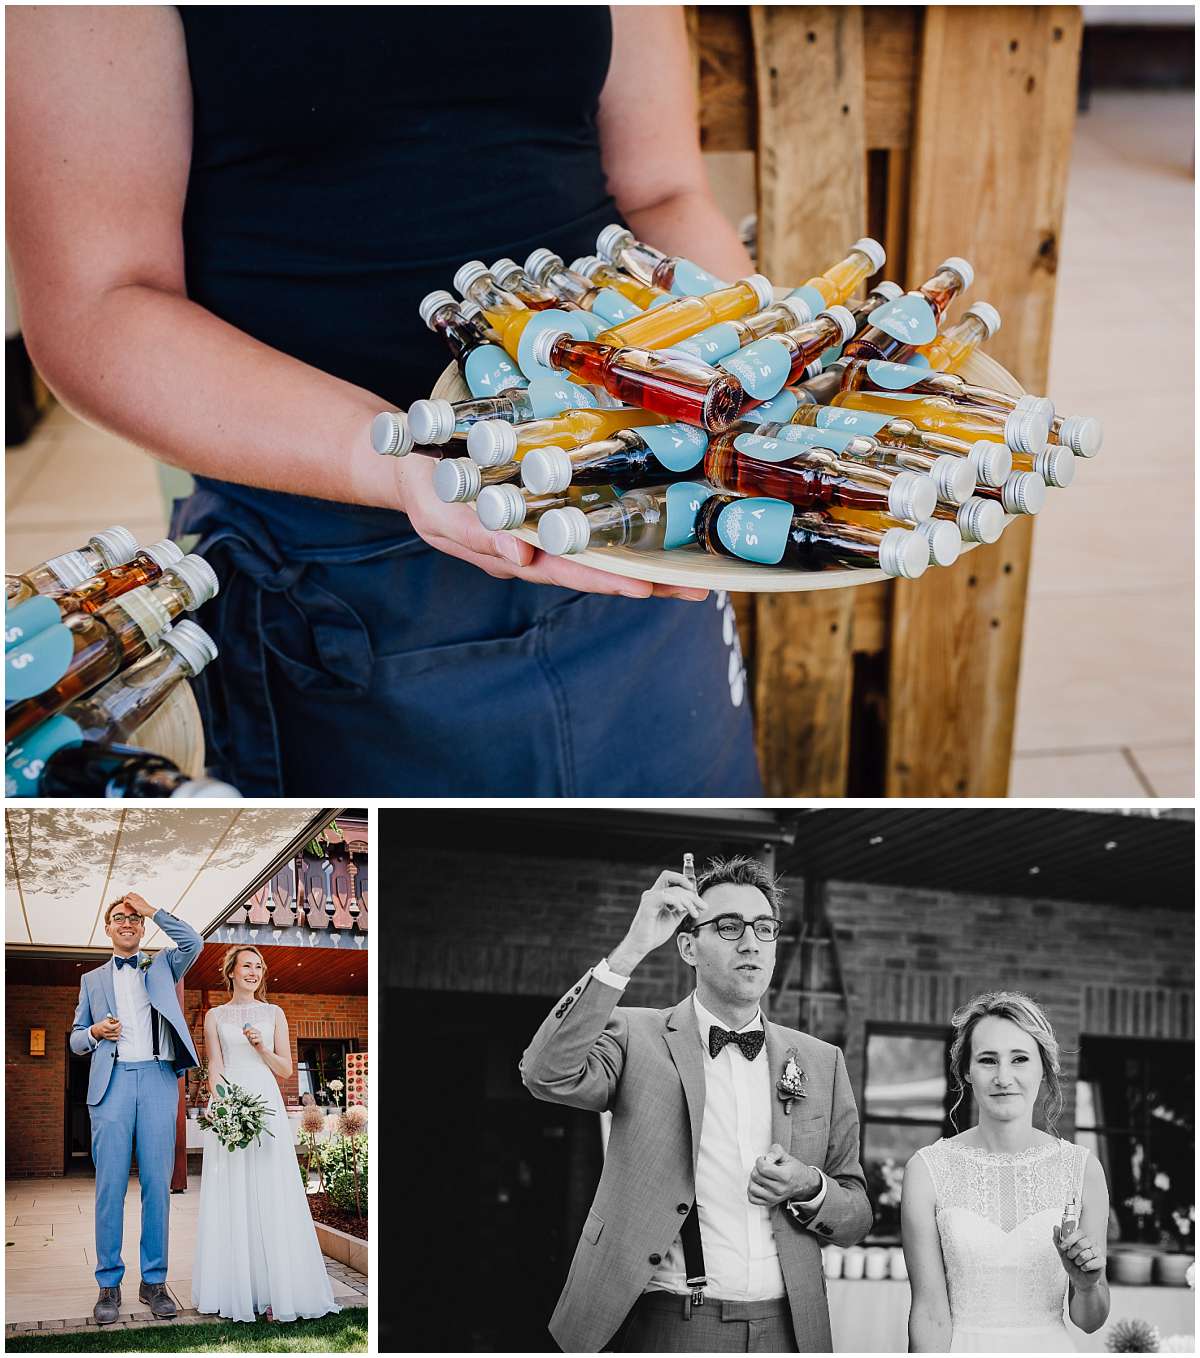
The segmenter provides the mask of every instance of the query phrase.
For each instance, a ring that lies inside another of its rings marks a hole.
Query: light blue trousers
[[[140,1268],[143,1283],[164,1283],[167,1273],[170,1185],[173,1170],[179,1086],[170,1062],[152,1060],[139,1062],[115,1062],[103,1100],[89,1107],[92,1132],[92,1156],[96,1171],[95,1229],[97,1265],[95,1276],[100,1287],[120,1285],[124,1274],[122,1254],[124,1203],[130,1175],[132,1154],[136,1145],[141,1196]]]

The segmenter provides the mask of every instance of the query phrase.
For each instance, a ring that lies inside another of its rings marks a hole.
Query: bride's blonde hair
[[[255,945],[234,945],[227,949],[220,967],[220,971],[226,989],[232,995],[234,989],[232,975],[238,956],[243,952],[250,952],[256,955],[261,962],[263,970],[260,982],[254,993],[254,999],[265,1002],[267,998],[267,985],[268,967],[264,956]]]
[[[949,1053],[950,1080],[957,1097],[949,1116],[955,1131],[959,1130],[954,1116],[965,1097],[973,1031],[982,1018],[993,1016],[1010,1020],[1035,1041],[1039,1049],[1046,1086],[1046,1096],[1043,1110],[1047,1133],[1058,1137],[1057,1121],[1063,1111],[1064,1101],[1061,1085],[1061,1070],[1058,1041],[1044,1011],[1032,998],[1019,992],[997,991],[978,995],[957,1010],[951,1019],[955,1034]]]

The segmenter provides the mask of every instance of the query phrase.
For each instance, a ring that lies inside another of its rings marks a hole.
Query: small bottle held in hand
[[[1079,1228],[1079,1207],[1077,1201],[1073,1195],[1065,1205],[1060,1226],[1060,1240],[1065,1239]]]
[[[697,880],[694,861],[694,855],[690,852],[686,852],[683,857],[683,862],[682,873],[687,879],[693,891],[697,889]]]

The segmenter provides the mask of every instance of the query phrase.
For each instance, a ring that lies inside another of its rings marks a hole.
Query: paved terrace
[[[11,1180],[6,1183],[5,1321],[6,1335],[39,1331],[97,1330],[91,1315],[96,1296],[93,1217],[94,1179],[84,1176]],[[169,1264],[167,1285],[179,1309],[179,1322],[215,1322],[218,1318],[191,1310],[191,1270],[200,1197],[199,1174],[189,1176],[187,1193],[172,1195]],[[132,1175],[126,1199],[123,1252],[127,1268],[122,1287],[124,1309],[117,1323],[105,1330],[176,1323],[153,1320],[138,1299],[138,1250],[140,1234],[140,1192],[136,1174]],[[334,1298],[342,1307],[367,1306],[367,1277],[347,1264],[326,1258]]]

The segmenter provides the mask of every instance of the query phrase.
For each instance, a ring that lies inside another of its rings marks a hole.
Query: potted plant
[[[187,1110],[187,1116],[193,1119],[197,1118],[207,1097],[207,1083],[209,1072],[208,1062],[202,1060],[199,1064],[188,1071],[188,1078],[193,1081],[192,1098],[192,1104]]]

